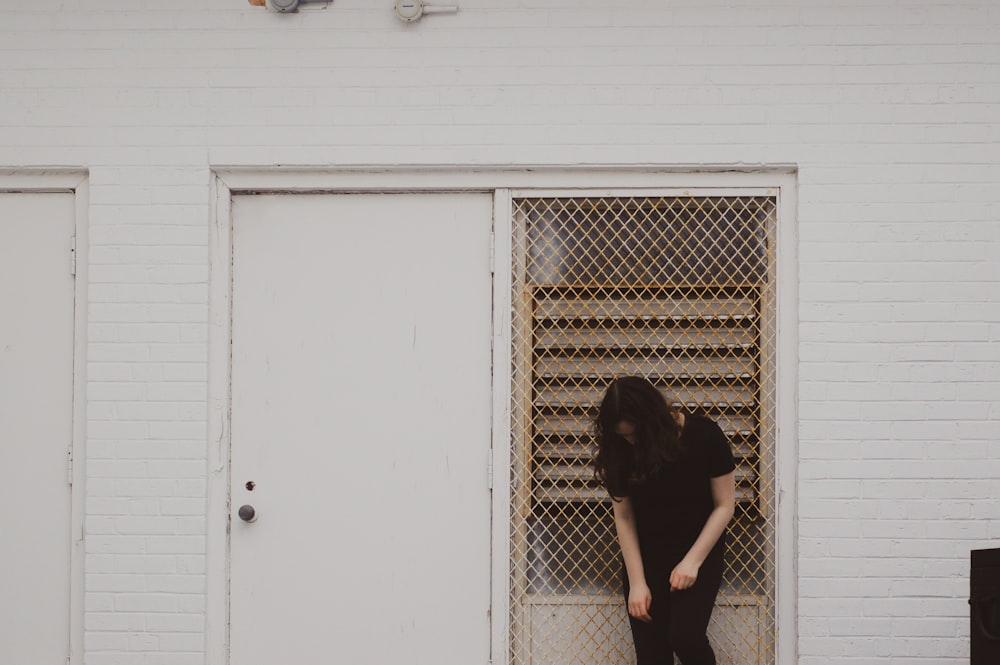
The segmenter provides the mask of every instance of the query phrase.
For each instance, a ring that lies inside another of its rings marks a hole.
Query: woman
[[[684,665],[715,665],[715,656],[705,633],[722,579],[724,542],[722,535],[735,510],[734,463],[729,443],[717,424],[704,417],[683,413],[670,407],[661,393],[648,380],[638,377],[624,377],[614,380],[603,397],[594,427],[599,449],[594,461],[596,477],[611,495],[616,528],[625,568],[625,594],[638,665],[672,665],[674,653]]]

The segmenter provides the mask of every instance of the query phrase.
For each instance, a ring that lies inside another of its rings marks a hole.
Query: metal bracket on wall
[[[251,6],[265,7],[269,11],[280,13],[297,13],[300,5],[307,4],[323,4],[324,7],[316,9],[324,9],[332,3],[332,0],[248,0]]]

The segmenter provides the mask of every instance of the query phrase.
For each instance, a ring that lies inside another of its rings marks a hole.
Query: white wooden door
[[[0,486],[0,662],[37,665],[64,665],[70,655],[71,492],[68,476],[67,457],[72,439],[74,323],[74,279],[70,270],[70,243],[74,230],[74,196],[68,193],[26,194],[4,193],[0,195],[0,473],[4,474]]]
[[[492,198],[484,194],[237,195],[233,202],[233,231],[230,596],[230,663],[241,665],[271,665],[275,663],[428,664],[484,665],[489,659],[490,559],[490,493],[487,480],[491,415],[491,278],[489,265]],[[257,521],[244,523],[237,514],[242,505],[254,506]]]

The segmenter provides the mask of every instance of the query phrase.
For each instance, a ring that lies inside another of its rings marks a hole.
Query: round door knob
[[[246,522],[255,522],[257,518],[256,512],[253,506],[249,505],[242,505],[238,510],[238,515],[240,519]]]

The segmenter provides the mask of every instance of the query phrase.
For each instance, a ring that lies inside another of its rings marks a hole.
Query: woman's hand
[[[631,616],[642,621],[647,622],[652,620],[649,610],[651,606],[652,596],[649,588],[646,584],[637,585],[631,586],[628,599],[628,611]]]
[[[671,591],[678,591],[687,589],[693,586],[697,578],[699,567],[697,564],[692,563],[685,559],[680,562],[673,570],[670,575],[669,580],[671,587]]]

